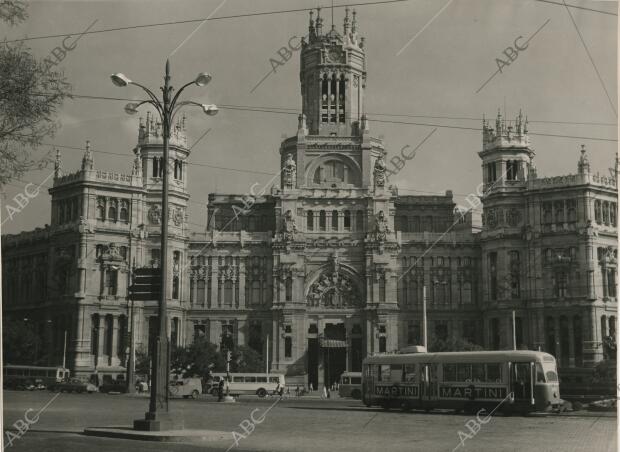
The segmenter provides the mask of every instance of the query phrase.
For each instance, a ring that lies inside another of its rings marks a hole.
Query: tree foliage
[[[42,351],[42,342],[32,325],[26,322],[6,321],[3,324],[2,340],[3,338],[3,362],[9,364],[22,364],[27,365],[46,364],[42,361],[46,360],[46,357],[40,357],[37,361],[37,353]]]
[[[65,98],[70,96],[70,85],[62,72],[52,71],[48,62],[36,58],[22,42],[13,43],[4,41],[0,46],[0,184],[4,184],[12,179],[21,177],[26,171],[36,168],[40,169],[50,162],[49,156],[37,157],[33,152],[47,137],[52,137],[59,127],[56,115]],[[27,17],[26,6],[24,2],[12,0],[3,0],[0,4],[0,20],[13,25],[23,21]]]
[[[183,376],[194,376],[205,377],[211,372],[226,372],[226,350],[218,349],[216,345],[209,342],[203,338],[197,338],[193,343],[185,347],[176,347],[172,350],[171,359],[171,371],[175,372]],[[262,372],[264,368],[264,361],[262,355],[250,347],[242,346],[238,346],[231,350],[232,354],[230,366],[230,372]]]
[[[208,375],[209,371],[221,371],[225,370],[225,358],[217,351],[217,346],[209,342],[203,338],[198,338],[191,344],[185,347],[176,347],[172,350],[171,359],[171,370],[187,376],[198,376],[203,377]]]
[[[464,339],[457,338],[457,339],[452,338],[447,340],[437,339],[432,342],[429,348],[429,352],[445,352],[468,351],[481,351],[484,349],[478,345],[468,341]]]

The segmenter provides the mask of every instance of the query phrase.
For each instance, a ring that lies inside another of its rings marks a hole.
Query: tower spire
[[[332,0],[331,3],[331,29],[334,30],[334,1]]]
[[[322,23],[323,19],[320,16],[321,9],[319,6],[317,9],[317,16],[315,24],[315,27],[317,36],[321,36],[322,32]]]
[[[93,169],[94,165],[94,161],[93,156],[91,151],[90,142],[88,139],[86,142],[86,148],[82,161],[82,171],[88,171]]]

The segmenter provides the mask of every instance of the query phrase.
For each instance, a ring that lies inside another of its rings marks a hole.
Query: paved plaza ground
[[[234,444],[233,431],[248,437],[237,436],[239,443],[230,451],[386,451],[589,451],[615,451],[617,447],[617,420],[614,413],[573,412],[560,415],[495,416],[474,435],[460,444],[459,432],[470,434],[465,424],[475,416],[445,412],[418,412],[406,413],[396,410],[385,411],[363,406],[361,402],[349,399],[323,399],[307,397],[278,400],[247,397],[234,404],[223,404],[208,396],[198,400],[172,400],[172,411],[183,417],[186,429],[208,429],[230,432],[225,441],[213,442],[196,441],[180,444],[89,437],[82,434],[85,427],[129,426],[134,419],[143,417],[148,405],[147,398],[122,395],[88,394],[68,394],[62,393],[39,415],[39,419],[5,451],[129,451],[133,452],[160,451],[225,451]],[[4,424],[5,430],[32,408],[27,415],[30,419],[56,395],[49,392],[22,392],[4,391]],[[265,418],[250,435],[246,435],[239,423],[249,424],[253,412],[254,419]]]

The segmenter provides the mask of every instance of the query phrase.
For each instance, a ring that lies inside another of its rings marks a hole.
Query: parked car
[[[58,383],[54,384],[49,387],[50,390],[56,392],[71,392],[82,393],[86,392],[90,393],[97,392],[97,388],[94,384],[82,381],[76,378],[71,378],[71,379]]]
[[[33,381],[29,380],[26,385],[26,390],[34,391],[35,390],[42,390],[46,389],[46,386],[41,379],[37,379]]]
[[[99,389],[99,392],[104,393],[123,393],[127,392],[127,382],[122,380],[118,381],[105,382]]]

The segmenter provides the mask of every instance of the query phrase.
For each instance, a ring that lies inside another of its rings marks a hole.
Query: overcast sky
[[[412,0],[398,3],[357,7],[359,31],[366,39],[368,80],[366,108],[370,116],[381,120],[428,124],[423,125],[371,122],[371,133],[384,137],[389,157],[408,144],[413,148],[436,126],[440,126],[402,171],[389,181],[399,186],[401,195],[453,190],[457,204],[481,182],[480,159],[481,131],[449,127],[480,128],[482,115],[493,118],[500,107],[512,120],[521,108],[529,118],[531,133],[576,136],[582,139],[531,135],[539,176],[575,173],[581,144],[586,144],[593,169],[609,174],[617,147],[617,16],[570,7],[531,0]],[[60,64],[78,95],[142,98],[137,87],[117,88],[108,79],[116,71],[155,89],[160,86],[166,57],[183,43],[170,58],[175,87],[193,79],[199,71],[211,72],[214,80],[205,88],[191,87],[185,92],[193,100],[224,105],[301,108],[298,52],[251,93],[252,88],[271,70],[269,59],[293,37],[307,33],[308,15],[307,11],[207,21],[198,28],[199,22],[115,31],[85,35]],[[297,116],[222,108],[217,117],[207,117],[199,111],[188,113],[189,143],[195,142],[208,128],[213,128],[193,149],[189,161],[232,170],[189,165],[191,201],[188,217],[193,230],[204,230],[208,192],[245,193],[254,182],[265,183],[279,170],[278,148],[283,136],[296,134]],[[93,30],[250,13],[312,7],[322,4],[326,28],[330,26],[329,0],[182,0],[66,1],[31,1],[29,20],[16,27],[3,26],[0,35],[12,39],[82,32],[94,23]],[[46,143],[82,148],[88,139],[93,144],[95,168],[129,173],[137,139],[138,117],[128,117],[123,111],[124,101],[78,99],[67,101],[60,111],[61,130]],[[50,196],[45,190],[1,229],[3,233],[13,233],[50,223]],[[521,35],[520,45],[538,30],[526,49],[476,93],[498,68],[496,60]],[[24,182],[6,186],[2,204],[9,203],[27,182],[42,182],[53,168],[26,174]],[[63,42],[63,37],[27,41],[35,54],[44,57]],[[64,171],[77,171],[83,151],[60,148]],[[617,2],[566,0],[569,4],[617,14]],[[335,23],[341,31],[344,8],[334,8]],[[378,114],[418,115],[422,117],[391,117]],[[354,3],[354,0],[336,0],[335,4]],[[598,124],[558,124],[550,121]],[[53,148],[45,145],[38,154]]]

